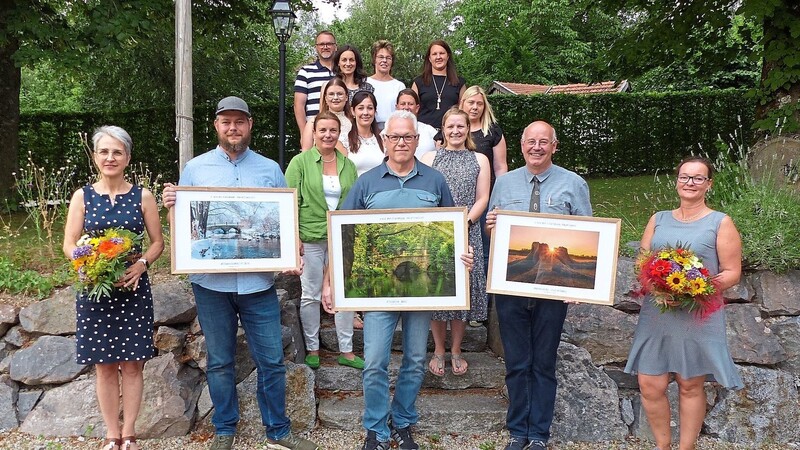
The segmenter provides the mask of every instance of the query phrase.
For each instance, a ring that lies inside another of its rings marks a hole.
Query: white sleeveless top
[[[374,135],[368,138],[363,138],[359,136],[360,146],[357,153],[349,152],[347,157],[355,164],[358,176],[360,176],[367,171],[381,164],[384,159],[384,153],[379,146],[376,136]]]

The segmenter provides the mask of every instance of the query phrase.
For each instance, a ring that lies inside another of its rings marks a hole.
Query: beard
[[[226,137],[218,134],[218,140],[219,146],[228,152],[234,154],[238,154],[244,152],[248,148],[250,141],[250,136],[243,136],[240,142],[235,144],[230,142]]]

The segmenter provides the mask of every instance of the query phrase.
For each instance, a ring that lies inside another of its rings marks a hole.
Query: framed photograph
[[[617,219],[507,211],[499,210],[496,223],[492,234],[486,292],[558,300],[568,300],[600,304],[613,305],[621,220]]]
[[[176,202],[171,211],[171,273],[273,272],[297,268],[300,264],[296,190],[283,188],[252,188],[196,187],[176,186]]]
[[[422,208],[410,209],[328,211],[329,264],[332,276],[334,304],[336,309],[361,311],[418,310],[461,310],[470,308],[468,271],[459,258],[468,248],[467,208]]]

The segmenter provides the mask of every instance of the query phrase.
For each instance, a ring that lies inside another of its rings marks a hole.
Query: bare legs
[[[451,320],[450,324],[452,344],[451,345],[451,355],[456,355],[460,360],[459,363],[460,367],[453,367],[454,374],[459,375],[463,375],[467,370],[467,365],[466,361],[460,358],[461,354],[461,346],[465,333],[467,322],[459,320]],[[431,323],[431,332],[433,336],[435,346],[434,355],[443,356],[446,352],[446,339],[447,321],[439,321],[433,320]],[[438,368],[435,363],[435,358],[431,361],[430,368],[434,374],[443,375],[444,373],[443,367],[440,371],[433,371]]]
[[[143,372],[144,361],[126,361],[126,362],[103,364],[96,364],[96,389],[99,406],[107,429],[106,438],[118,438],[122,436],[135,436],[135,422],[138,415],[141,403],[143,390]],[[119,421],[120,411],[120,384],[122,397],[123,423],[121,430]]]
[[[670,407],[666,392],[669,381],[669,374],[657,375],[647,375],[639,374],[638,378],[643,406],[658,448],[662,450],[671,449],[670,412]],[[706,400],[704,390],[705,375],[686,379],[677,374],[675,376],[679,389],[680,439],[679,450],[694,450],[706,412]]]

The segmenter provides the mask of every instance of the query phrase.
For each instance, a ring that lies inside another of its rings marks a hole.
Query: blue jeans
[[[567,304],[560,301],[529,298],[496,294],[495,301],[502,343],[505,355],[506,375],[505,379],[509,397],[509,405],[507,413],[507,427],[511,436],[528,440],[541,440],[546,442],[550,436],[550,428],[553,418],[557,384],[556,377],[556,366],[557,352],[564,321],[567,313]]]
[[[363,371],[363,385],[365,408],[363,415],[363,425],[366,430],[375,432],[379,441],[387,443],[390,439],[390,432],[387,421],[391,410],[392,425],[397,428],[404,428],[417,423],[419,415],[416,409],[415,402],[425,375],[425,364],[428,337],[432,312],[428,311],[398,312],[385,312],[376,311],[364,313],[364,351],[365,367]],[[394,396],[390,407],[389,378],[388,372],[393,334],[398,322],[402,317],[403,353],[402,362],[395,388]]]
[[[234,292],[220,292],[207,289],[193,283],[192,287],[195,297],[199,321],[206,340],[207,352],[207,377],[211,399],[215,409],[212,420],[218,435],[234,435],[239,418],[239,409],[235,378],[236,337],[239,320],[244,328],[250,353],[255,363],[257,371],[257,399],[267,437],[278,440],[290,432],[290,422],[285,412],[286,373],[283,358],[279,302],[274,288],[251,294],[238,294]]]

